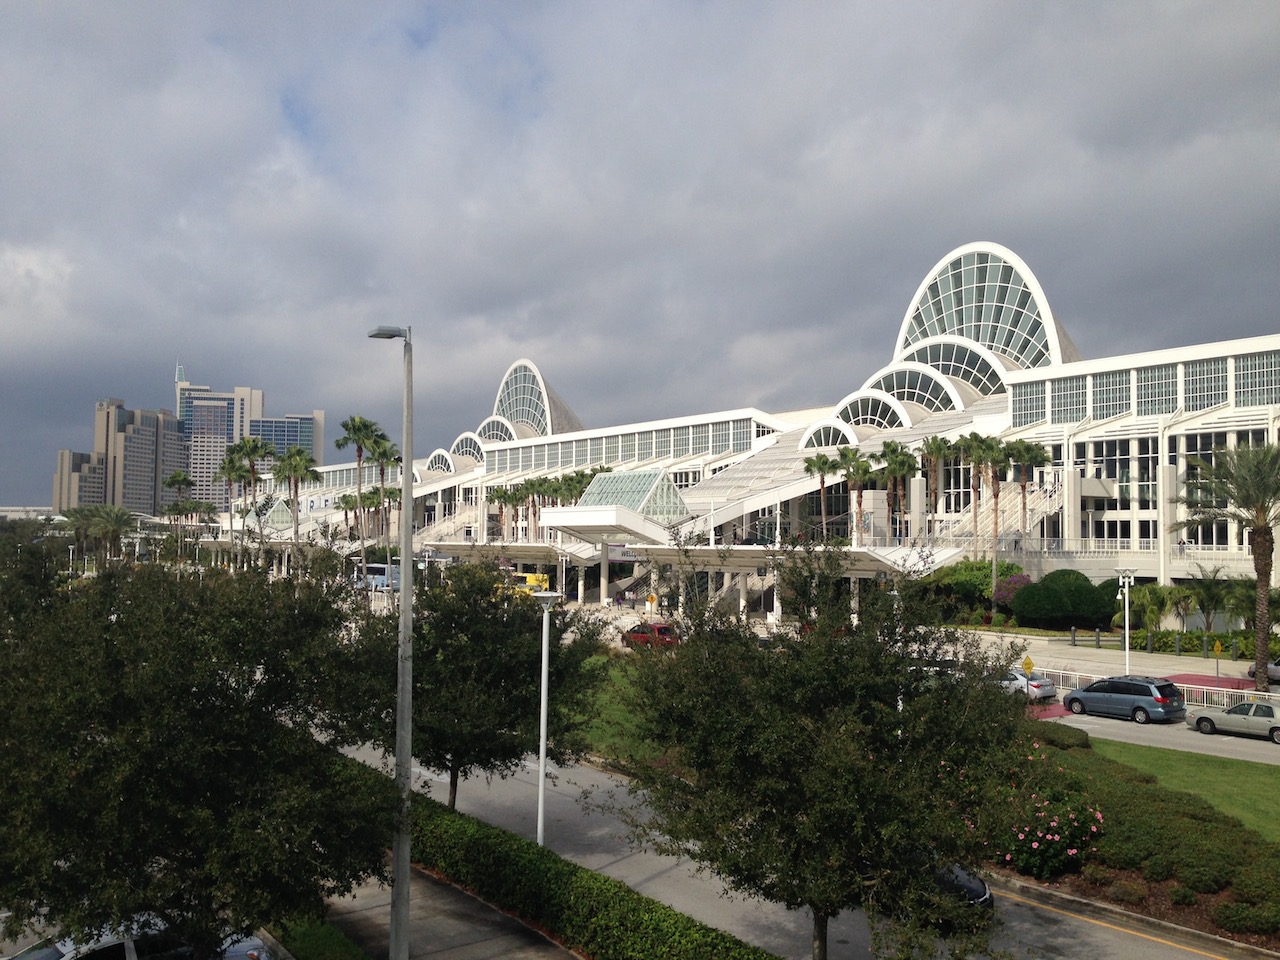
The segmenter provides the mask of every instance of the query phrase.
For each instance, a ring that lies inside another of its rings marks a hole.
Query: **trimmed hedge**
[[[486,901],[552,933],[564,945],[599,960],[697,960],[711,956],[727,960],[777,960],[773,955],[699,922],[634,891],[625,884],[576,865],[529,840],[454,811],[426,797],[414,795],[412,859],[474,893]]]

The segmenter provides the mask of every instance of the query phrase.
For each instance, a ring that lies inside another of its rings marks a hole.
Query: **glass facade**
[[[1225,402],[1228,396],[1227,383],[1227,361],[1225,357],[1191,361],[1186,364],[1184,393],[1186,410],[1191,411],[1202,410]]]
[[[1235,359],[1235,405],[1245,407],[1280,404],[1280,351],[1241,355]]]
[[[873,382],[869,382],[865,388],[879,390],[889,394],[901,401],[917,404],[932,412],[955,409],[955,405],[947,385],[941,375],[929,370],[909,368],[889,371]]]
[[[880,398],[872,396],[855,397],[837,412],[838,417],[853,425],[866,425],[881,429],[905,426],[897,410]]]
[[[1055,424],[1080,422],[1085,418],[1087,411],[1087,379],[1084,375],[1051,380],[1051,422]]]
[[[1045,383],[1041,382],[1014,384],[1012,392],[1012,426],[1023,427],[1045,421],[1046,415]]]
[[[1178,407],[1178,375],[1177,366],[1173,364],[1139,368],[1136,372],[1136,411],[1139,416],[1153,416],[1170,414]]]
[[[967,382],[984,396],[1004,392],[1005,386],[1000,373],[989,361],[978,352],[961,344],[946,342],[925,344],[904,356],[903,360],[923,363],[938,370],[942,375]]]
[[[931,337],[953,334],[981,344],[993,352],[1013,359],[1024,368],[1044,366],[1051,361],[1050,345],[1040,307],[1025,280],[1012,265],[993,252],[971,251],[952,260],[936,273],[927,284],[911,315],[902,348]]]
[[[1103,420],[1129,413],[1132,408],[1131,371],[1126,369],[1093,375],[1092,404],[1092,415],[1095,420]]]
[[[527,424],[536,435],[546,436],[549,431],[546,397],[539,375],[527,364],[517,364],[509,373],[499,391],[494,413],[513,424]]]

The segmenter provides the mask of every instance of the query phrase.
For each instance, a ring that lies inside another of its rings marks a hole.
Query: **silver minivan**
[[[1181,691],[1168,679],[1129,675],[1100,679],[1083,688],[1072,691],[1063,698],[1063,704],[1074,714],[1088,714],[1129,719],[1141,724],[1150,721],[1174,722],[1185,719],[1186,705]]]

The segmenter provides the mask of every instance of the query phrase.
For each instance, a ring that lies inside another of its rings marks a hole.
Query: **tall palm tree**
[[[121,559],[122,555],[121,546],[123,534],[135,526],[137,516],[134,512],[115,505],[98,505],[92,509],[89,527],[89,532],[105,545],[107,559]]]
[[[229,452],[234,451],[247,466],[249,475],[251,510],[256,513],[258,508],[257,487],[260,474],[258,465],[275,457],[275,447],[260,437],[245,435],[230,446]],[[266,548],[265,529],[262,515],[258,513],[258,522],[260,542],[260,563],[266,565]]]
[[[804,459],[804,468],[807,476],[818,476],[820,484],[820,510],[823,541],[827,540],[827,515],[825,489],[825,476],[837,474],[840,470],[838,460],[822,451]]]
[[[1021,509],[1020,542],[1025,544],[1027,537],[1027,511],[1028,485],[1036,469],[1049,463],[1049,453],[1043,444],[1023,439],[1017,439],[1005,445],[1010,462],[1017,467],[1017,481],[1020,487]]]
[[[975,555],[978,548],[979,539],[978,522],[978,508],[982,481],[990,459],[993,443],[990,438],[976,432],[972,432],[956,440],[955,446],[963,464],[970,468],[971,510],[973,528],[973,539]]]
[[[884,443],[880,452],[873,455],[873,459],[883,464],[883,472],[886,482],[886,533],[892,537],[893,529],[892,518],[896,501],[900,532],[904,522],[901,516],[903,512],[907,479],[916,472],[918,465],[915,455],[902,443],[890,440]]]
[[[221,479],[226,486],[230,533],[231,540],[235,541],[234,517],[233,484],[240,484],[243,493],[243,485],[250,479],[250,471],[248,465],[233,444],[227,450],[214,476],[215,480]],[[237,567],[239,564],[243,542],[237,548]],[[242,529],[242,542],[245,533]]]
[[[1173,498],[1173,502],[1186,508],[1186,517],[1173,525],[1172,530],[1181,530],[1221,521],[1235,525],[1251,543],[1255,578],[1254,620],[1256,681],[1259,692],[1269,692],[1268,670],[1270,630],[1269,594],[1274,558],[1275,527],[1280,521],[1280,446],[1265,444],[1214,451],[1211,463],[1195,457],[1191,462],[1194,478],[1189,471],[1185,493]]]
[[[183,511],[185,507],[186,495],[194,486],[194,480],[186,470],[176,470],[163,480],[163,486],[167,489],[177,490],[176,502],[171,506],[175,508],[173,512],[177,522],[177,556],[180,562],[183,555]],[[183,510],[175,509],[183,506]]]
[[[943,484],[943,473],[946,461],[955,454],[951,443],[945,436],[933,435],[923,441],[920,448],[920,457],[929,482],[929,506],[930,510],[929,537],[932,542],[936,520],[939,499]]]
[[[59,528],[71,531],[77,549],[81,557],[86,557],[91,531],[94,506],[82,506],[65,509],[62,514],[63,519],[58,523]]]
[[[863,490],[874,481],[876,470],[871,461],[856,447],[843,446],[838,449],[837,461],[840,473],[843,477],[850,492],[854,497],[854,510],[855,528],[857,532],[856,538],[851,538],[856,545],[861,545],[863,525]]]
[[[352,513],[358,513],[359,507],[359,502],[355,494],[345,493],[338,496],[334,502],[335,507],[343,510],[344,518],[345,535],[347,540],[350,540],[352,535],[350,518]]]
[[[336,449],[342,450],[349,446],[354,446],[356,451],[356,496],[357,502],[362,504],[363,497],[362,480],[362,469],[365,452],[378,440],[390,440],[376,422],[357,415],[352,415],[339,424],[344,432],[335,442]],[[367,562],[364,555],[366,538],[362,510],[357,510],[357,525],[361,542],[362,576],[367,583]]]
[[[392,465],[401,462],[401,454],[398,446],[388,438],[384,436],[375,439],[366,449],[365,454],[368,460],[377,467],[379,479],[380,501],[379,509],[383,531],[386,539],[387,556],[390,557],[391,543],[391,530],[386,481],[387,468]]]
[[[986,468],[992,495],[992,538],[991,571],[992,617],[996,615],[996,587],[998,579],[998,560],[1001,483],[1007,475],[1010,465],[1009,455],[1007,445],[998,438],[991,438],[986,455]]]
[[[299,512],[300,486],[302,482],[314,482],[319,480],[320,476],[315,459],[309,451],[302,447],[294,445],[287,448],[283,456],[276,461],[273,468],[273,475],[277,482],[284,482],[288,487],[293,523],[293,539],[296,551],[300,541],[299,530]]]

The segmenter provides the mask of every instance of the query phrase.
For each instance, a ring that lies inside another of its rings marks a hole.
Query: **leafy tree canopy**
[[[347,891],[358,878],[380,871],[394,821],[391,783],[354,776],[338,753],[312,734],[336,718],[323,711],[331,696],[329,677],[344,672],[341,638],[345,615],[335,596],[317,583],[271,583],[258,574],[177,579],[159,567],[111,570],[56,594],[50,602],[21,610],[0,644],[0,774],[0,906],[9,910],[8,933],[37,915],[65,933],[82,938],[143,913],[159,917],[205,956],[215,955],[223,936],[321,909],[325,897]]]
[[[504,776],[538,748],[541,669],[542,606],[531,594],[511,587],[509,577],[493,562],[475,562],[434,569],[418,584],[414,638],[413,756],[427,767],[450,772],[450,807],[455,806],[458,782],[479,773]],[[601,624],[585,614],[552,609],[549,654],[548,754],[559,763],[579,757],[587,746],[579,731],[594,706],[594,695],[604,677],[604,662],[594,658],[601,646]],[[368,688],[363,697],[377,713],[369,733],[389,749],[394,742],[392,691],[396,660],[397,619],[393,616],[369,617],[360,644],[369,659]]]
[[[927,921],[949,922],[965,935],[984,936],[970,909],[940,889],[935,873],[953,864],[978,862],[989,799],[1002,793],[1021,722],[1019,705],[989,679],[1007,664],[994,662],[972,638],[933,626],[936,616],[921,586],[905,579],[890,590],[862,589],[855,621],[833,560],[805,551],[782,559],[781,576],[791,595],[811,604],[799,635],[776,635],[764,644],[745,623],[709,612],[695,614],[675,651],[645,651],[635,658],[630,706],[657,756],[630,760],[633,789],[645,801],[631,819],[640,836],[657,848],[691,858],[733,888],[812,912],[815,957],[826,957],[826,922],[842,909],[863,905],[906,942],[932,939]]]

